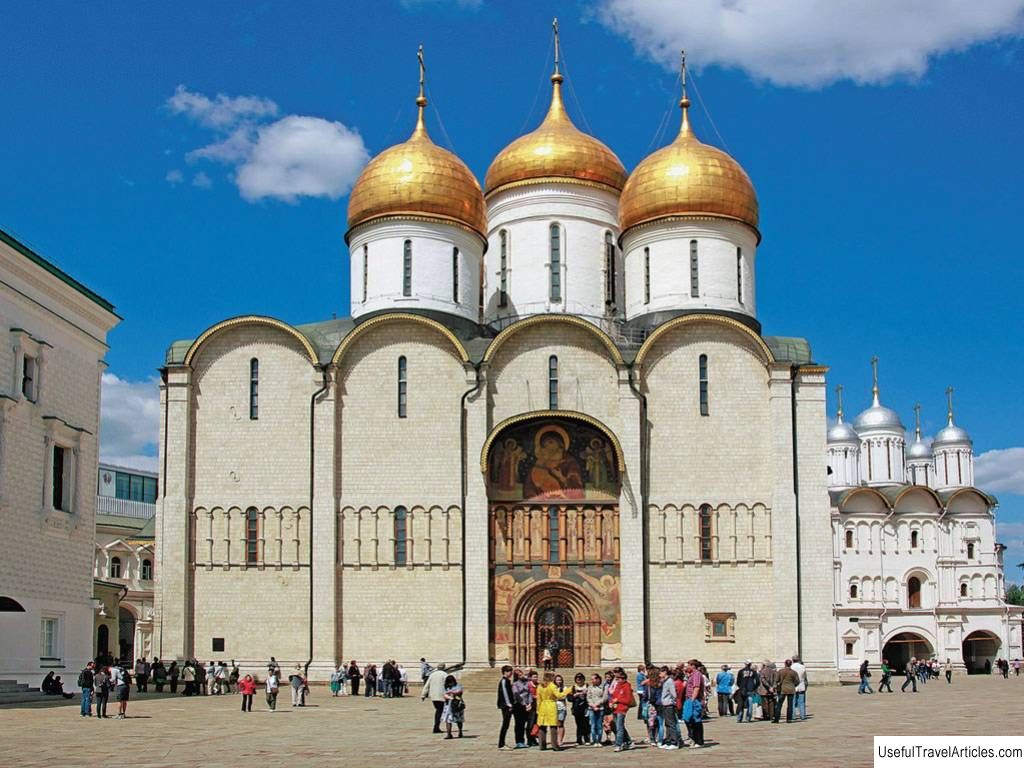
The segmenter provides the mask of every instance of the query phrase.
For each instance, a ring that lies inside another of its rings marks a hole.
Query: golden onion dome
[[[745,223],[757,231],[759,218],[758,202],[752,182],[739,163],[724,151],[703,143],[695,136],[688,119],[689,100],[684,96],[680,103],[683,112],[680,132],[674,141],[641,161],[629,177],[621,194],[619,209],[620,231],[624,233],[633,226],[673,216],[703,216],[731,219]]]
[[[586,184],[606,188],[618,194],[623,188],[627,175],[623,165],[613,151],[597,139],[579,130],[566,113],[561,94],[562,75],[558,72],[556,60],[556,70],[552,77],[552,99],[547,115],[537,129],[515,140],[500,152],[489,167],[485,179],[485,193],[488,197],[500,190],[515,186],[552,181]]]
[[[486,217],[484,200],[479,183],[467,166],[454,154],[434,144],[427,133],[424,121],[424,108],[428,104],[423,92],[422,58],[420,92],[417,98],[418,114],[415,130],[407,141],[382,151],[367,164],[351,190],[348,206],[349,235],[356,226],[385,218],[405,218],[438,220],[464,226],[486,240]]]

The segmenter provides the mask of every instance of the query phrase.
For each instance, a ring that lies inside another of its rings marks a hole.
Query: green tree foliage
[[[1006,591],[1006,603],[1013,605],[1024,606],[1024,586],[1014,584],[1010,584]]]

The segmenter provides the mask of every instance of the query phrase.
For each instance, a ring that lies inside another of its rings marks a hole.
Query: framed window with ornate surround
[[[735,627],[736,613],[705,613],[705,642],[735,642]]]

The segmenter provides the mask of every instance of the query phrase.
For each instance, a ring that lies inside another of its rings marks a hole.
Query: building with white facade
[[[97,656],[109,655],[116,659],[133,660],[141,656],[152,657],[152,634],[154,607],[155,520],[158,474],[154,472],[100,463],[97,484],[94,579],[100,584],[117,586],[117,601],[96,617],[95,652]]]
[[[0,562],[0,678],[37,685],[49,669],[66,677],[92,658],[94,617],[93,582],[95,495],[92,485],[97,466],[100,388],[108,332],[119,320],[112,305],[7,233],[0,230],[0,333],[5,336],[0,348],[0,524],[9,543]]]
[[[899,670],[911,656],[949,660],[970,672],[988,672],[999,658],[1021,658],[1021,608],[1005,603],[1003,548],[995,539],[995,498],[973,486],[973,444],[967,432],[954,423],[952,389],[948,389],[947,424],[932,441],[921,435],[920,406],[916,406],[914,440],[904,457],[904,429],[897,414],[880,403],[876,359],[872,404],[850,425],[844,422],[840,387],[836,424],[831,427],[827,438],[833,533],[837,656],[841,670],[855,671],[864,658],[874,663],[886,659]]]
[[[349,195],[347,240],[351,269],[351,317],[298,326],[258,314],[230,318],[168,348],[161,389],[161,495],[157,502],[156,605],[152,653],[161,657],[225,655],[255,668],[272,654],[323,680],[342,659],[421,658],[478,666],[534,663],[550,647],[563,667],[677,661],[685,654],[713,664],[800,654],[821,680],[838,675],[837,640],[852,623],[837,630],[833,530],[827,471],[825,373],[804,339],[763,334],[755,303],[758,202],[752,182],[733,157],[700,141],[689,121],[685,82],[678,136],[628,173],[610,148],[576,128],[563,106],[557,54],[549,109],[540,126],[498,152],[481,187],[467,167],[427,135],[422,80],[413,135],[372,158]],[[870,457],[873,500],[904,479],[903,427],[882,413],[845,430],[843,476],[859,486],[862,455]]]

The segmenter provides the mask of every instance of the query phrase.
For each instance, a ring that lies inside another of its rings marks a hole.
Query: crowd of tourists
[[[891,680],[894,675],[903,676],[904,680],[900,690],[905,693],[909,686],[912,693],[917,693],[918,683],[924,684],[943,675],[948,686],[952,684],[954,668],[949,657],[941,665],[937,658],[928,659],[912,657],[900,668],[895,668],[883,657],[880,667],[879,693],[886,692],[892,693]],[[872,671],[868,660],[864,660],[859,669],[859,682],[858,694],[871,694],[875,693],[871,686]],[[1015,676],[1019,676],[1022,664],[1020,659],[1016,659],[1011,663],[1004,659],[997,659],[996,670],[1007,680],[1012,666]],[[990,660],[986,660],[984,670],[985,674],[992,674],[992,665]]]
[[[356,660],[352,660],[346,665],[338,665],[330,678],[330,691],[334,697],[350,695],[358,696],[362,687],[364,697],[381,696],[385,698],[398,698],[409,694],[408,673],[404,666],[392,659],[381,664],[369,663],[360,668]],[[429,672],[423,672],[423,681]],[[421,659],[421,665],[426,665],[425,660]]]

